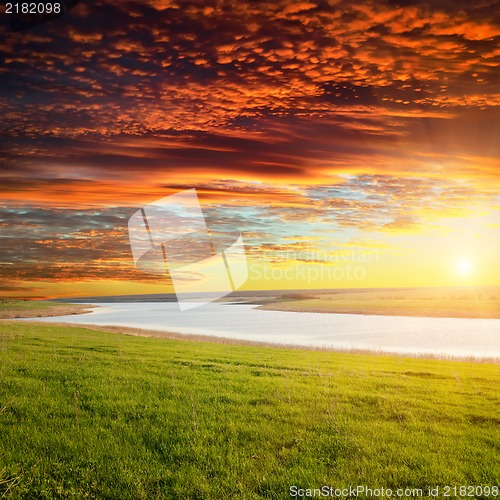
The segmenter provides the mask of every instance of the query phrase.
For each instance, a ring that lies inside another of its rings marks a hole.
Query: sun
[[[456,269],[461,276],[468,276],[472,273],[473,267],[472,263],[470,259],[463,258],[456,261]]]

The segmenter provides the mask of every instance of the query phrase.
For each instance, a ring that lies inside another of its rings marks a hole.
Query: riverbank
[[[473,318],[500,319],[500,287],[482,287],[480,288],[444,288],[368,290],[360,291],[339,290],[334,293],[317,291],[311,292],[306,291],[288,294],[284,293],[274,298],[264,298],[260,303],[261,309],[285,311],[373,315],[448,318]],[[260,304],[257,299],[255,303]]]
[[[0,299],[0,319],[33,318],[50,317],[74,315],[87,313],[90,309],[88,305],[82,304],[63,304],[46,301],[30,301],[16,300]]]
[[[39,318],[38,321],[97,326],[130,328],[191,336],[217,337],[250,342],[324,349],[368,351],[446,358],[451,357],[491,359],[500,357],[500,319],[410,317],[354,314],[321,314],[306,312],[290,312],[263,310],[252,304],[232,304],[216,303],[202,304],[188,311],[181,312],[176,303],[138,302],[116,303],[102,304],[87,314]]]

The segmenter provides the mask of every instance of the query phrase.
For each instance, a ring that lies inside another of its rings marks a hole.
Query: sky
[[[0,296],[37,298],[172,292],[170,276],[149,274],[135,267],[130,247],[127,222],[142,207],[179,191],[195,188],[209,229],[229,244],[241,233],[249,270],[243,289],[274,289],[500,285],[500,167],[499,10],[493,0],[390,0],[348,1],[152,0],[82,1],[64,15],[32,29],[13,33],[4,13],[0,17]]]

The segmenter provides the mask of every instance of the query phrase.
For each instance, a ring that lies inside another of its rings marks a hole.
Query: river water
[[[42,318],[36,320],[51,322],[62,322],[91,325],[112,325],[186,334],[214,336],[258,342],[267,342],[287,345],[344,349],[365,349],[384,352],[466,357],[471,356],[481,358],[500,357],[500,319],[469,319],[414,317],[272,311],[259,309],[254,305],[242,304],[210,303],[181,313],[176,302],[151,302],[129,303],[102,303],[89,314]]]

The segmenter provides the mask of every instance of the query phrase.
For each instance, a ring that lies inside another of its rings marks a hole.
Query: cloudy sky
[[[151,276],[133,266],[127,229],[128,218],[143,205],[185,189],[196,188],[208,223],[215,233],[242,233],[251,270],[246,289],[470,285],[500,285],[498,259],[500,235],[499,88],[499,11],[494,0],[374,0],[358,2],[339,0],[290,1],[211,0],[83,1],[65,15],[30,30],[12,33],[5,14],[0,19],[0,193],[0,296],[40,297],[171,292],[168,276]]]

